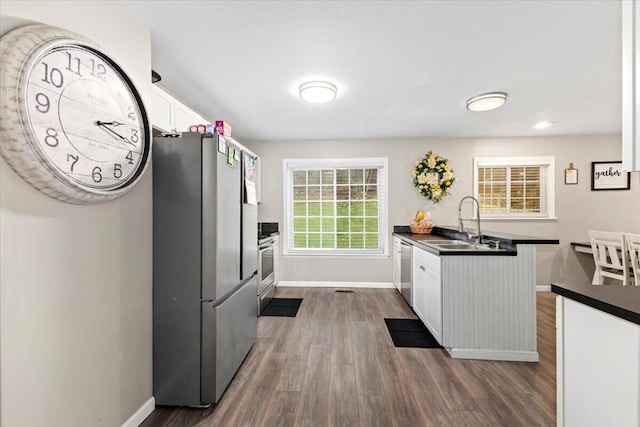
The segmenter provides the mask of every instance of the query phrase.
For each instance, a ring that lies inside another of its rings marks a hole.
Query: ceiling
[[[232,125],[234,138],[244,141],[359,139],[450,137],[484,137],[615,134],[621,130],[621,9],[619,1],[174,1],[131,1],[127,3],[151,29],[152,66],[162,77],[160,85],[210,120],[223,119]],[[308,104],[297,96],[297,88],[303,81],[326,79],[338,85],[338,99],[323,105]],[[510,97],[504,107],[490,112],[473,113],[464,108],[467,98],[489,91],[506,91]],[[531,128],[533,122],[550,119],[555,125],[542,131]]]

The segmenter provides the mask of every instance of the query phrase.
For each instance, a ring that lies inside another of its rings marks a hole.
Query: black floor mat
[[[296,317],[299,307],[303,300],[302,298],[273,298],[269,304],[265,308],[262,312],[260,316],[269,316],[292,317]]]
[[[395,347],[433,348],[442,348],[433,336],[419,319],[390,319],[384,318],[385,322],[393,341]]]

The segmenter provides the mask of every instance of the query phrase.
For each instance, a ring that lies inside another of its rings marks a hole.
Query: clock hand
[[[123,140],[124,142],[134,146],[136,145],[127,139],[129,138],[124,137],[109,127],[107,126],[116,126],[121,125],[124,123],[114,122],[116,121],[111,122],[107,122],[97,121],[94,123],[110,133],[112,136],[116,136]]]
[[[116,121],[108,122],[96,121],[96,124],[100,126],[104,125],[117,126],[123,125],[125,123],[121,123]]]

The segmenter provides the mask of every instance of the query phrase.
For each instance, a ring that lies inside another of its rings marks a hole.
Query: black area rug
[[[442,348],[434,337],[419,319],[392,319],[384,318],[385,322],[393,341],[395,347],[433,348]]]
[[[262,312],[260,316],[269,316],[292,317],[296,317],[299,307],[303,300],[302,298],[273,298],[269,304],[265,308]]]

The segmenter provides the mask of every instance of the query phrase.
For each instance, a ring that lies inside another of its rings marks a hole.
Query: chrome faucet
[[[477,233],[474,237],[469,231],[466,231],[468,238],[476,237],[476,243],[481,243],[480,215],[479,208],[479,202],[475,197],[471,196],[466,196],[461,199],[458,208],[458,214],[459,232],[465,232],[463,222],[467,220],[462,218],[461,208],[464,200],[468,199],[472,199],[476,204],[476,213],[477,229]]]

